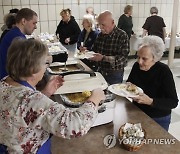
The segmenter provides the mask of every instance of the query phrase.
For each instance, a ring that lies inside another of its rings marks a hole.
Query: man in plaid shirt
[[[90,58],[90,60],[96,61],[100,72],[101,72],[104,77],[109,84],[121,83],[123,81],[124,69],[124,68],[127,64],[127,60],[129,52],[129,42],[128,35],[122,30],[116,27],[114,20],[110,11],[105,11],[100,14],[98,18],[98,22],[100,26],[101,32],[98,36],[95,42],[93,47],[93,51],[96,52],[96,53],[93,58]]]

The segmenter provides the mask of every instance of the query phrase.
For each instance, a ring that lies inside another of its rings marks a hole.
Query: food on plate
[[[83,68],[78,64],[68,64],[65,68],[65,65],[61,65],[55,66],[51,65],[50,67],[51,68],[47,70],[51,73],[62,73],[64,70],[69,71],[76,71],[85,69]]]
[[[51,46],[50,48],[49,46],[49,51],[52,52],[56,52],[61,50],[59,46]]]
[[[127,85],[125,84],[116,84],[112,87],[115,89],[119,90],[126,89]]]
[[[138,93],[139,95],[139,91],[137,86],[131,83],[127,83],[126,90],[137,95]]]
[[[120,127],[119,132],[119,138],[120,144],[124,144],[123,145],[127,150],[132,151],[136,151],[141,148],[141,147],[144,143],[144,138],[145,140],[146,136],[145,130],[142,129],[141,123],[134,124],[130,123],[126,123]]]
[[[66,94],[67,97],[71,102],[76,103],[80,102],[84,102],[91,96],[91,92],[89,91],[82,91],[84,92],[74,93]]]
[[[78,51],[75,55],[74,54],[75,58],[84,59],[86,58],[87,59],[94,57],[95,52],[86,50],[82,52]]]
[[[84,53],[85,52],[78,51],[77,54],[79,55],[83,55]]]
[[[138,87],[135,85],[131,83],[127,82],[128,83],[114,84],[109,86],[108,89],[109,91],[119,96],[126,97],[126,98],[131,97],[136,97],[141,93],[143,93],[143,90],[139,87]]]
[[[137,86],[131,83],[127,83],[125,84],[115,84],[113,88],[117,90],[124,90],[136,95],[140,94],[139,93],[139,90]]]

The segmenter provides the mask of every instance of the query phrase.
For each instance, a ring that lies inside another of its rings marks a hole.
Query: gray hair
[[[83,16],[83,21],[86,20],[87,20],[89,24],[90,24],[93,29],[95,29],[95,25],[94,16],[90,14],[87,14]]]
[[[151,7],[150,12],[151,14],[155,13],[158,14],[158,10],[157,7]]]
[[[163,41],[160,37],[151,35],[147,36],[145,36],[142,41],[141,46],[140,44],[139,50],[144,47],[146,47],[150,48],[151,51],[154,58],[155,63],[156,62],[158,61],[162,58],[163,54],[164,50],[165,52],[165,46]]]
[[[42,64],[48,54],[48,47],[40,41],[39,40],[31,39],[27,39],[17,38],[13,40],[9,48],[8,47],[7,62],[7,71],[10,77],[17,81],[21,79],[23,77],[28,77],[32,76],[32,74],[39,72],[44,64]]]
[[[126,14],[128,14],[129,11],[132,11],[133,7],[131,5],[127,5],[126,7],[125,5],[124,12]]]

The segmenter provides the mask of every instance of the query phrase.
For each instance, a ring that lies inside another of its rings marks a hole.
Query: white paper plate
[[[95,52],[91,51],[87,51],[87,52],[79,54],[79,52],[75,53],[74,56],[75,58],[80,59],[88,59],[94,57]]]
[[[57,66],[64,66],[65,64],[64,62],[54,62],[50,64],[50,67]],[[69,61],[69,59],[66,63],[66,66],[67,65],[78,64],[78,61],[77,60],[73,60]]]
[[[139,95],[132,92],[126,90],[127,84],[121,83],[123,84],[114,84],[109,86],[108,89],[110,91],[115,94],[119,96],[126,97],[136,97]],[[143,93],[143,90],[139,87],[137,87],[138,93]]]

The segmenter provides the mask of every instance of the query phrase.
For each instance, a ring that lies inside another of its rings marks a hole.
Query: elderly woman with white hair
[[[83,25],[83,29],[80,34],[78,40],[77,44],[77,48],[78,48],[80,52],[85,52],[87,50],[91,51],[92,49],[92,47],[100,31],[95,28],[95,24],[94,17],[92,15],[88,14],[87,14],[83,16],[82,25]],[[93,69],[95,68],[93,66],[95,65],[94,62],[90,61],[86,59],[82,61],[84,62],[84,63]]]
[[[165,129],[168,131],[169,126],[171,119],[171,109],[175,108],[176,107],[178,103],[178,99],[177,95],[174,81],[173,76],[171,71],[167,65],[159,61],[161,58],[163,54],[164,50],[164,44],[161,38],[160,38],[156,36],[150,36],[152,35],[144,37],[141,45],[137,53],[138,59],[133,66],[133,67],[128,78],[127,82],[130,82],[143,89],[144,93],[138,95],[140,96],[136,97],[132,98],[136,106],[137,106],[148,115],[152,118],[160,125]]]
[[[80,34],[79,37],[77,44],[77,48],[82,52],[84,52],[86,50],[91,50],[92,48],[92,46],[94,42],[95,41],[97,36],[98,36],[99,32],[95,27],[95,22],[93,16],[89,14],[87,14],[83,16],[82,25],[83,25],[83,29]]]

